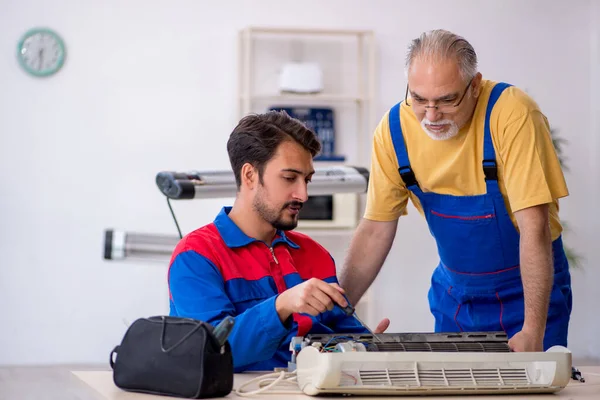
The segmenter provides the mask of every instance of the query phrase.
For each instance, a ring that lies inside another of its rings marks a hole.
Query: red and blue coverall
[[[332,257],[320,244],[302,233],[278,231],[271,246],[245,235],[229,217],[230,207],[224,207],[213,222],[186,235],[177,245],[171,259],[168,277],[170,297],[170,315],[197,319],[216,326],[225,316],[233,316],[235,320],[234,328],[228,339],[232,349],[235,372],[254,370],[271,370],[277,367],[286,367],[291,357],[289,346],[292,337],[305,335],[309,333],[363,333],[367,331],[354,317],[348,316],[338,307],[314,317],[307,314],[293,314],[291,319],[282,324],[275,307],[275,300],[280,293],[311,278],[318,278],[330,283],[337,283],[335,263]]]

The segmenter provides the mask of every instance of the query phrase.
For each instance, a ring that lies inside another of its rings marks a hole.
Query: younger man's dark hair
[[[313,157],[320,152],[321,146],[315,134],[300,121],[291,117],[284,111],[270,111],[263,114],[250,114],[241,119],[231,134],[227,143],[227,149],[231,165],[234,172],[238,190],[241,185],[241,168],[246,163],[252,164],[259,172],[259,177],[261,184],[265,165],[273,156],[279,145],[285,141],[294,141],[303,146]]]

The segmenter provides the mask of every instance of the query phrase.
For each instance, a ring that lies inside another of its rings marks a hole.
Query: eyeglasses
[[[467,92],[471,85],[474,78],[471,78],[462,95],[456,104],[456,98],[443,98],[437,101],[437,104],[432,106],[428,105],[430,102],[429,100],[417,98],[412,99],[414,104],[410,104],[408,101],[408,95],[409,91],[408,84],[406,88],[405,101],[407,106],[413,106],[413,109],[417,112],[423,112],[430,108],[436,109],[439,113],[451,113],[457,109],[457,108],[462,102],[465,97]]]

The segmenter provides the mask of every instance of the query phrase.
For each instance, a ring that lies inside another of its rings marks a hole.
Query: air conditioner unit
[[[351,395],[457,395],[549,393],[561,391],[570,382],[572,362],[570,350],[558,345],[545,352],[510,352],[505,333],[493,333],[428,334],[378,334],[376,339],[373,335],[343,334],[312,335],[293,339],[291,346],[293,353],[290,369],[295,369],[298,386],[303,393],[310,395],[342,394]]]

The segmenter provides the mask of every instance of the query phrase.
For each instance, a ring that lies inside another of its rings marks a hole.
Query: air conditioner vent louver
[[[495,342],[424,342],[416,342],[396,343],[391,342],[387,343],[378,343],[373,345],[377,348],[372,351],[382,351],[395,352],[399,351],[412,352],[509,352],[510,350],[507,343]]]
[[[339,343],[351,341],[360,342],[365,346],[367,351],[374,352],[486,352],[499,353],[510,352],[507,335],[501,332],[489,332],[475,333],[462,332],[458,333],[414,333],[380,334],[376,335],[366,334],[346,334],[342,335],[330,334],[310,334],[305,337],[305,345],[311,345],[317,343],[328,346],[334,346]]]
[[[526,385],[530,384],[526,369],[511,369],[501,368],[499,369],[446,369],[424,370],[360,370],[359,374],[362,385],[417,387],[427,386],[462,387]],[[348,375],[343,378],[350,383],[352,376]]]

